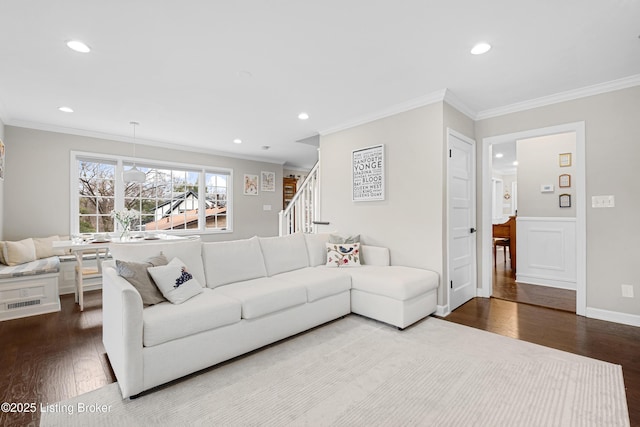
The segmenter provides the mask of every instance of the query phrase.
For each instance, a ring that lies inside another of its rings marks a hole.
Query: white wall
[[[576,217],[575,178],[575,171],[576,139],[575,133],[565,133],[521,140],[517,141],[518,164],[517,177],[519,198],[518,215],[528,217]],[[572,165],[568,167],[559,167],[559,153],[572,153]],[[560,174],[569,174],[573,178],[571,188],[559,188],[559,178]],[[572,204],[570,208],[559,208],[559,194],[571,194]],[[554,192],[541,192],[541,185],[553,185]]]
[[[131,156],[133,147],[128,143],[10,126],[5,126],[5,139],[8,153],[3,202],[4,208],[4,237],[8,240],[16,240],[28,237],[69,234],[70,202],[70,151],[80,151]],[[137,145],[135,154],[138,158],[231,168],[234,172],[234,220],[232,233],[202,234],[203,240],[226,240],[250,237],[254,235],[275,236],[278,232],[278,212],[282,202],[282,165],[268,163],[141,145]],[[244,196],[242,182],[244,173],[258,174],[262,171],[272,171],[276,173],[276,192],[262,192],[257,196]],[[263,205],[272,205],[272,211],[263,211]]]
[[[443,103],[439,102],[325,136],[320,138],[321,178],[321,220],[331,222],[324,230],[352,234],[360,234],[364,244],[379,245],[391,248],[391,264],[420,267],[433,270],[442,275],[443,267],[443,140]],[[353,150],[379,144],[385,144],[385,155],[386,201],[351,202],[351,156]]]
[[[481,142],[484,138],[569,123],[584,121],[586,138],[586,186],[587,200],[577,200],[573,202],[586,204],[586,222],[587,280],[586,284],[587,314],[596,317],[616,317],[625,321],[636,321],[640,325],[640,276],[636,267],[640,255],[639,234],[637,227],[637,220],[640,209],[640,193],[638,185],[638,167],[640,159],[640,86],[630,88],[476,121],[476,139]],[[591,198],[595,195],[615,195],[615,208],[591,208]],[[629,284],[633,286],[636,298],[622,298],[620,284]],[[482,166],[482,150],[478,150],[479,174]],[[479,230],[484,234],[491,230]]]

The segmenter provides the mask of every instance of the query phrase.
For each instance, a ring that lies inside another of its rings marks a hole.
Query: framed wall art
[[[352,201],[372,201],[385,199],[385,168],[384,145],[382,144],[352,151]]]
[[[244,174],[243,191],[243,195],[258,195],[258,175],[250,174]]]
[[[5,146],[2,140],[0,140],[0,180],[4,180],[5,166]]]
[[[275,186],[276,176],[275,172],[267,171],[261,171],[261,182],[260,191],[273,192],[275,191]]]
[[[562,167],[568,167],[572,165],[572,154],[570,153],[563,153],[559,154],[559,166]]]
[[[559,207],[562,208],[567,208],[571,207],[571,195],[569,194],[563,194],[559,195]]]
[[[563,174],[559,176],[559,187],[562,188],[567,188],[571,187],[571,175],[569,174]]]

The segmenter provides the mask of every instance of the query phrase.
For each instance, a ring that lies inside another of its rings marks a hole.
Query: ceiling
[[[297,0],[173,1],[1,0],[0,27],[0,117],[6,124],[98,136],[120,140],[131,140],[131,121],[141,122],[136,131],[138,142],[261,159],[294,167],[311,167],[318,155],[313,143],[296,142],[382,112],[394,106],[415,103],[447,88],[462,103],[470,116],[504,106],[640,74],[640,0],[541,0],[525,2],[489,0],[399,0]],[[93,51],[83,55],[66,48],[66,40],[82,39]],[[480,41],[489,42],[494,48],[484,55],[470,55],[471,46]],[[64,105],[73,108],[75,113],[61,113],[57,108]],[[296,117],[304,110],[311,117],[303,122]]]

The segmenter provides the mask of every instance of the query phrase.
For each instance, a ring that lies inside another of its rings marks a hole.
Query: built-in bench
[[[57,255],[14,266],[0,265],[0,320],[6,320],[58,311],[60,310],[60,303],[58,286],[60,267],[60,261]]]

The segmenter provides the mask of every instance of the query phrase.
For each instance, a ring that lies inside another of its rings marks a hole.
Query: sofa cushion
[[[304,286],[294,283],[283,281],[267,277],[236,283],[218,287],[213,292],[227,296],[240,302],[242,306],[242,319],[251,319],[256,318],[285,309],[306,303],[307,299],[307,293]]]
[[[180,304],[197,295],[203,291],[203,286],[194,277],[190,272],[183,261],[176,257],[171,260],[167,265],[149,267],[148,271],[164,297],[174,304]]]
[[[341,270],[350,274],[352,281],[352,288],[365,292],[389,297],[397,300],[404,301],[438,288],[439,278],[438,274],[432,271],[423,269],[400,266],[363,266],[360,268]]]
[[[326,244],[329,240],[330,233],[320,233],[312,234],[308,233],[304,234],[309,260],[309,266],[313,267],[326,264],[327,254],[325,243]]]
[[[260,244],[257,236],[249,239],[218,242],[204,243],[202,247],[203,257],[207,279],[207,287],[214,288],[223,285],[267,276]]]
[[[116,271],[118,275],[124,278],[136,288],[142,299],[144,308],[145,307],[167,301],[154,282],[148,271],[148,267],[154,267],[169,264],[167,259],[163,254],[159,254],[149,257],[143,262],[139,262],[116,260]]]
[[[307,292],[307,301],[311,302],[347,291],[351,290],[351,277],[340,270],[334,269],[321,269],[309,267],[279,274],[273,277],[276,279],[303,285]]]
[[[302,268],[308,267],[309,263],[305,239],[303,233],[297,233],[280,237],[259,238],[268,276],[273,276],[277,274]]]
[[[166,302],[149,307],[143,310],[143,345],[149,347],[176,339],[241,321],[241,306],[238,301],[219,294],[215,294],[212,290],[204,288],[201,293],[182,304],[177,305]]]
[[[163,253],[169,260],[178,257],[185,262],[187,268],[197,281],[203,286],[206,282],[202,258],[201,241],[199,237],[192,237],[184,239],[174,239],[123,243],[117,242],[113,242],[109,245],[113,259],[118,260],[140,262],[144,262],[150,254]]]

